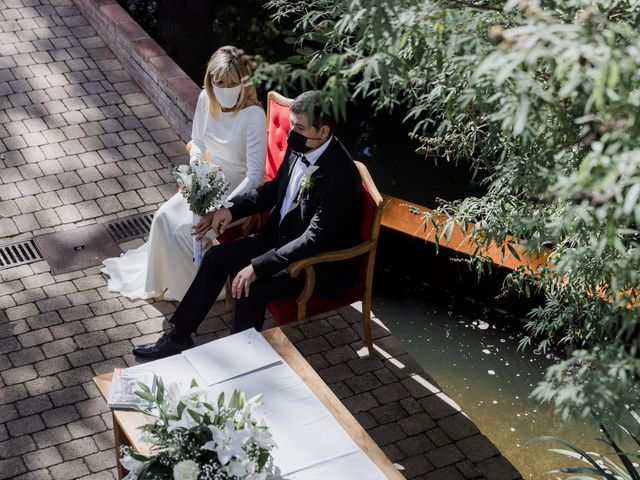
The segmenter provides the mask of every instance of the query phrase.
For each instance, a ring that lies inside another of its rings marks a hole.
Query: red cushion
[[[287,138],[290,128],[289,107],[280,105],[272,101],[269,106],[268,133],[267,147],[265,169],[265,173],[268,180],[272,180],[275,177],[278,170],[283,161],[287,146]]]
[[[225,243],[239,238],[244,236],[243,230],[241,225],[238,225],[226,230],[224,233],[217,236],[216,239],[220,244]]]
[[[349,305],[357,301],[362,299],[364,292],[364,283],[358,280],[354,285],[349,293],[341,299],[324,299],[313,297],[307,302],[306,316],[308,317],[319,314]],[[291,296],[269,301],[268,307],[274,318],[275,323],[279,325],[290,323],[297,320],[297,307],[296,300],[297,296]]]

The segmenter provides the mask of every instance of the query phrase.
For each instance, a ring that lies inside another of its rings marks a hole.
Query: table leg
[[[118,420],[113,412],[112,413],[113,423],[115,452],[117,468],[118,478],[121,479],[125,477],[128,472],[124,468],[121,463],[120,460],[119,450],[121,445],[129,443],[123,433],[122,428]]]

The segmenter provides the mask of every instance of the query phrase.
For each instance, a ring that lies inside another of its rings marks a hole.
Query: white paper
[[[248,398],[260,393],[263,394],[262,404],[256,410],[257,418],[263,417],[271,432],[277,446],[272,452],[275,464],[284,476],[324,462],[329,462],[346,454],[358,452],[359,448],[321,402],[288,365],[282,363],[215,385],[207,390],[213,402],[221,392],[225,392],[226,399],[235,388],[244,391]]]
[[[367,455],[362,451],[357,451],[332,460],[320,463],[291,474],[286,475],[286,480],[325,480],[329,479],[334,480],[384,480],[387,478]]]
[[[155,372],[156,376],[162,378],[165,387],[171,383],[178,383],[183,391],[188,390],[194,378],[200,387],[206,387],[205,381],[183,355],[175,355],[170,357],[148,362],[142,365],[145,370],[149,370]],[[131,367],[139,369],[141,366]]]
[[[181,353],[202,377],[204,381],[204,386],[210,386],[282,361],[278,354],[262,335],[253,328],[185,351]]]

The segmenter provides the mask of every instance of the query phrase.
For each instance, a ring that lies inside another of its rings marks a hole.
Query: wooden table
[[[261,332],[265,338],[285,361],[313,392],[340,424],[352,439],[389,479],[400,479],[404,478],[362,427],[278,327]],[[119,478],[123,478],[126,473],[120,463],[117,449],[120,444],[131,445],[138,451],[142,453],[149,453],[150,444],[139,441],[140,431],[138,427],[151,422],[155,419],[138,411],[112,409],[117,464]],[[95,383],[106,401],[110,389],[112,374],[108,373],[94,378]]]

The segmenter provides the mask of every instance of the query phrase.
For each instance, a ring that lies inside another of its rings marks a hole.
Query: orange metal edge
[[[448,241],[444,238],[437,239],[435,225],[431,222],[425,225],[425,216],[412,213],[411,206],[420,211],[433,214],[433,210],[417,204],[383,194],[385,202],[381,225],[388,228],[410,235],[455,251],[469,255],[475,255],[480,254],[495,264],[512,270],[521,267],[526,267],[529,271],[533,272],[546,264],[550,249],[544,255],[529,255],[523,246],[519,245],[519,241],[507,236],[507,242],[511,243],[520,258],[515,257],[508,248],[492,244],[487,248],[479,251],[477,247],[463,232],[459,226],[455,226]],[[435,216],[445,222],[445,216]]]

